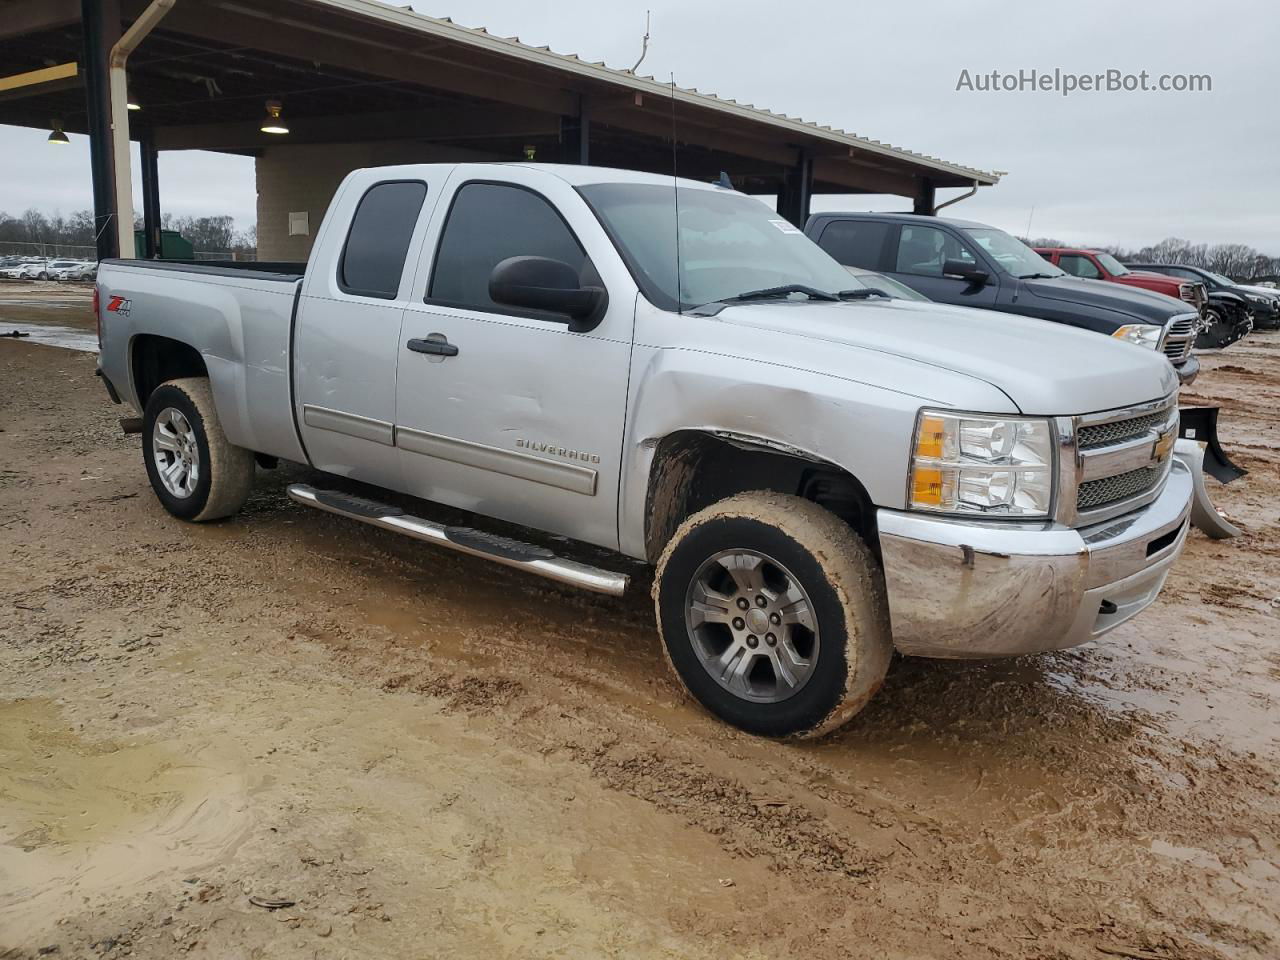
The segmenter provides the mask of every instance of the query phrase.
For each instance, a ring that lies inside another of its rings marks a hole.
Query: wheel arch
[[[151,394],[161,384],[168,380],[186,377],[209,377],[209,372],[205,359],[197,349],[182,341],[154,334],[137,334],[130,342],[130,372],[131,384],[139,411],[144,409]]]
[[[879,558],[875,506],[864,484],[850,471],[818,456],[759,436],[702,429],[681,429],[645,443],[654,446],[645,499],[644,545],[646,559],[654,564],[681,523],[691,515],[716,502],[743,492],[763,490],[798,496],[821,505],[846,522]]]

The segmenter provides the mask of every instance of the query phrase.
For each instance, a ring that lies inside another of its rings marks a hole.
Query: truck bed
[[[306,261],[211,261],[177,260],[113,259],[106,259],[102,263],[122,266],[203,274],[213,276],[229,276],[242,277],[252,273],[254,279],[294,282],[305,274]]]
[[[279,262],[209,262],[109,259],[101,262],[97,282],[100,306],[100,368],[122,397],[141,412],[146,401],[138,396],[136,380],[155,356],[171,356],[174,350],[194,351],[208,376],[227,438],[237,446],[291,460],[305,461],[293,416],[290,348],[295,304],[303,279],[305,263]]]

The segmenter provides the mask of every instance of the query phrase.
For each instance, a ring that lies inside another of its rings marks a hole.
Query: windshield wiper
[[[869,288],[851,289],[839,291],[836,296],[841,300],[861,300],[876,296],[892,299],[891,295],[882,289],[875,287],[867,287]]]
[[[1018,279],[1053,279],[1066,274],[1055,275],[1043,273],[1032,273],[1030,274],[1018,276]]]
[[[787,284],[774,287],[745,292],[729,297],[723,298],[718,302],[727,303],[737,303],[780,298],[794,294],[804,294],[811,299],[829,301],[839,301],[839,296],[802,284]]]

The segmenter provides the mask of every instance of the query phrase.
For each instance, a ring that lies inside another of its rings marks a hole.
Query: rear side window
[[[488,283],[495,265],[508,258],[518,256],[540,256],[565,262],[577,271],[583,284],[599,284],[599,277],[570,228],[546,199],[529,190],[509,185],[475,182],[464,185],[456,194],[436,253],[428,299],[441,303],[494,312],[513,312],[509,306],[495,304],[489,297]]]
[[[828,222],[819,239],[819,246],[842,265],[871,269],[881,268],[882,253],[891,225],[882,222],[850,220]]]
[[[374,185],[364,194],[355,212],[339,266],[339,286],[346,294],[395,300],[403,271],[410,240],[427,191],[426,185],[418,181],[390,181]]]

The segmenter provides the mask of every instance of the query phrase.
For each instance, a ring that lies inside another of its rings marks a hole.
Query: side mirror
[[[957,259],[949,259],[944,262],[942,272],[944,276],[958,277],[978,286],[984,286],[991,278],[987,272],[978,268],[969,261]]]
[[[489,296],[494,302],[529,309],[564,314],[570,318],[570,330],[584,332],[595,327],[603,317],[608,300],[606,291],[602,287],[582,287],[576,270],[562,261],[536,256],[518,256],[503,260],[494,267],[488,284]]]

